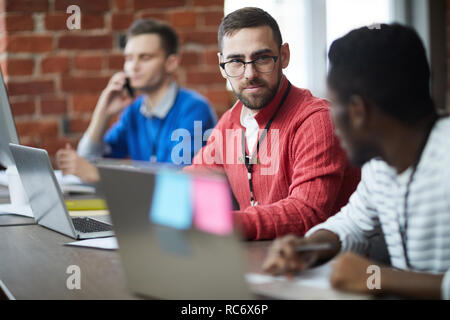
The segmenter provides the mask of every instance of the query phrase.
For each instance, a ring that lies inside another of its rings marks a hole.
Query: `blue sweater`
[[[180,88],[174,104],[164,119],[155,117],[147,118],[140,112],[143,96],[139,97],[128,107],[122,113],[118,120],[104,137],[104,142],[111,146],[111,151],[104,156],[112,158],[125,158],[129,157],[134,160],[149,161],[153,152],[156,156],[156,161],[186,165],[191,163],[192,158],[199,149],[206,144],[202,136],[206,130],[214,128],[217,121],[216,115],[204,97],[193,91]],[[197,137],[194,136],[194,121],[200,121],[201,125],[196,130]],[[173,138],[171,134],[177,129],[176,133]],[[197,131],[201,127],[201,134]],[[195,138],[198,143],[193,143]]]

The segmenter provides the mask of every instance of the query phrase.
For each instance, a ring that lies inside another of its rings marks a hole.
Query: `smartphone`
[[[135,97],[135,93],[133,88],[131,87],[130,80],[129,78],[126,78],[126,82],[125,83],[124,88],[127,92],[130,97],[133,98]]]

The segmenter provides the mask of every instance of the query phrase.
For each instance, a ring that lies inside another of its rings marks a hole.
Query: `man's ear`
[[[179,55],[173,54],[167,57],[165,64],[166,72],[170,74],[174,74],[177,69],[180,63],[180,59]]]
[[[221,66],[220,68],[220,64],[219,67],[221,74],[223,78],[228,79],[228,78],[225,72]],[[219,64],[222,63],[223,62],[222,57],[222,55],[219,51],[217,54],[218,58],[218,62]]]
[[[357,95],[352,95],[350,99],[348,106],[349,120],[351,127],[355,130],[360,130],[367,126],[369,119],[369,112],[367,103],[361,97]]]
[[[282,63],[282,68],[284,69],[288,67],[290,60],[290,52],[289,45],[290,44],[286,43],[284,44],[283,44],[280,50]]]

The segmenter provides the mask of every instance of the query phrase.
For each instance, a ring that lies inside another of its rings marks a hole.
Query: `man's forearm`
[[[109,120],[109,119],[110,118],[103,114],[98,110],[96,110],[93,115],[92,119],[86,132],[90,135],[89,136],[93,142],[98,144],[102,142]]]
[[[386,294],[391,294],[414,299],[441,299],[441,287],[444,275],[437,275],[414,272],[397,270],[395,269],[386,267],[381,269],[381,293]]]

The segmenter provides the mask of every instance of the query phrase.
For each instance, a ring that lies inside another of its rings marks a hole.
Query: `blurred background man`
[[[124,53],[125,58],[124,71],[114,74],[100,96],[87,131],[79,143],[77,153],[68,145],[57,153],[57,164],[64,174],[74,174],[86,182],[97,182],[98,176],[96,168],[87,161],[102,157],[119,158],[129,158],[135,160],[173,163],[172,150],[180,142],[170,139],[175,129],[185,129],[189,132],[191,140],[182,142],[189,144],[184,150],[190,151],[189,161],[198,150],[194,150],[194,122],[198,121],[201,125],[201,134],[215,125],[217,117],[206,100],[196,92],[179,87],[172,77],[179,66],[178,37],[174,30],[167,24],[151,19],[137,21],[129,28]],[[118,121],[106,132],[110,120],[122,111]],[[141,95],[134,97],[135,92]],[[203,136],[198,138],[203,142]]]

